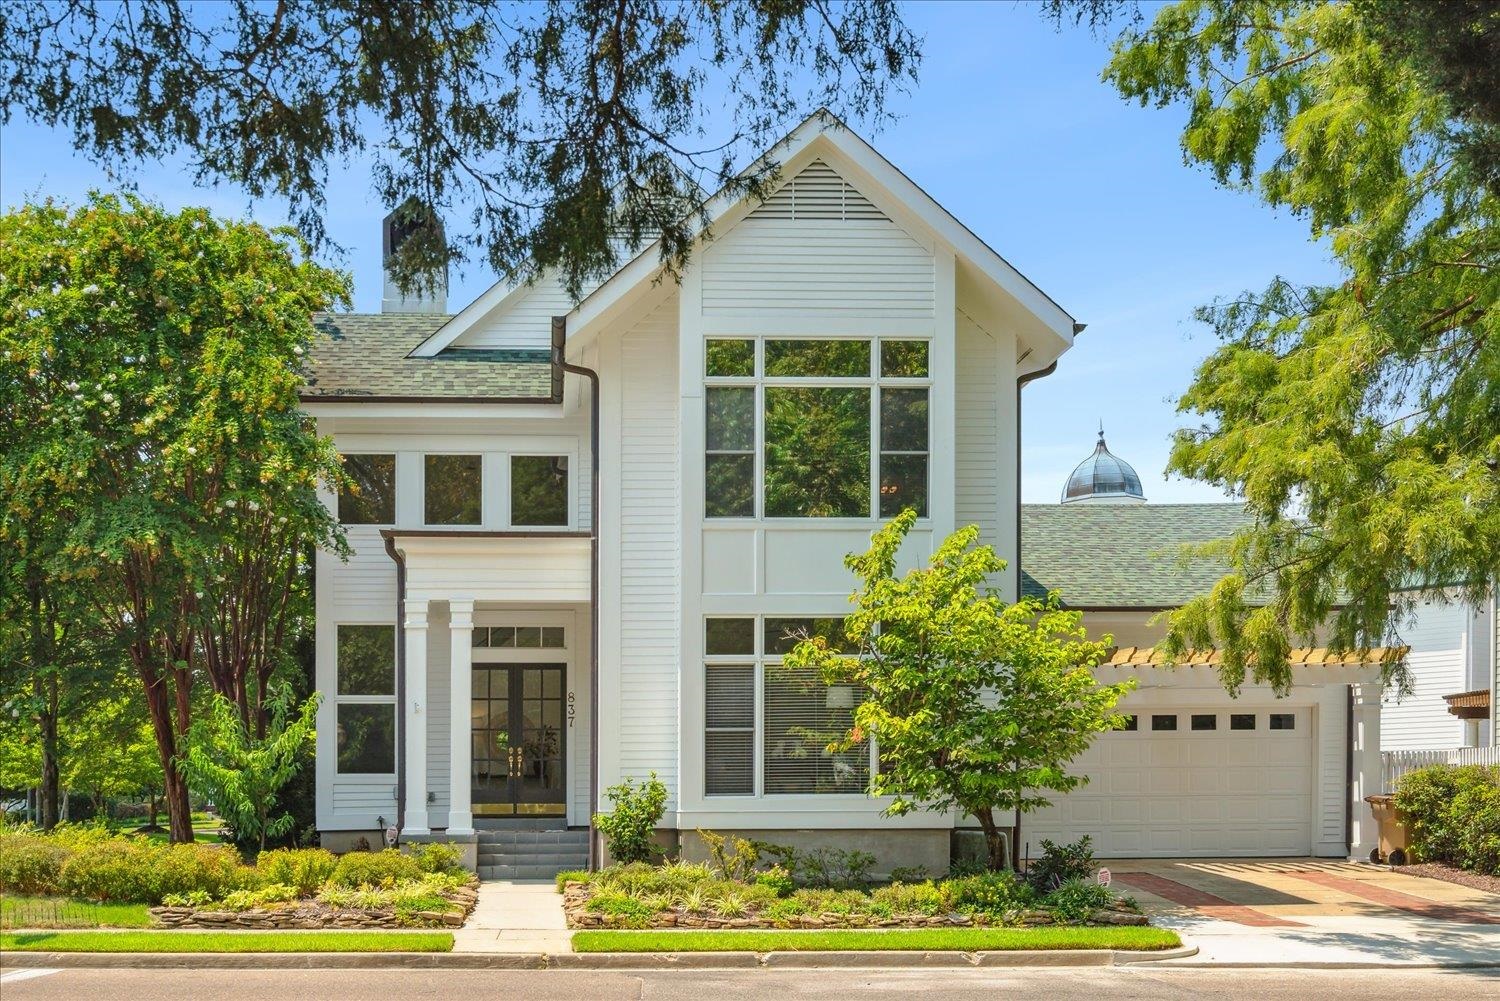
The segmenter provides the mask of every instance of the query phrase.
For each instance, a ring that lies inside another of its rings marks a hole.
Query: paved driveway
[[[1500,964],[1500,895],[1368,865],[1317,859],[1236,860],[1153,860],[1110,860],[1116,889],[1135,897],[1157,924],[1176,929],[1200,947],[1200,955],[1181,963],[1350,965],[1373,964]]]

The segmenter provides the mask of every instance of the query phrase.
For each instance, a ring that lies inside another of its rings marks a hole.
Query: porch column
[[[450,599],[451,652],[450,663],[450,805],[447,831],[451,836],[472,834],[471,725],[473,599]]]
[[[1353,708],[1351,742],[1353,789],[1351,808],[1350,857],[1354,860],[1366,860],[1378,846],[1378,834],[1371,808],[1365,801],[1366,797],[1392,791],[1384,789],[1383,771],[1380,747],[1380,717],[1383,686],[1379,683],[1360,683],[1351,685]]]
[[[427,772],[427,661],[428,611],[427,602],[407,602],[405,622],[405,693],[403,747],[405,758],[405,791],[403,835],[428,835]]]

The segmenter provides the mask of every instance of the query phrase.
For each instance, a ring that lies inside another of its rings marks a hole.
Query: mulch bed
[[[1490,876],[1436,863],[1422,863],[1391,868],[1393,872],[1414,876],[1430,878],[1453,883],[1493,893],[1500,894],[1500,877]]]

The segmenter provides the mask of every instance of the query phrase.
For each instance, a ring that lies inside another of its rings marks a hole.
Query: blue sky
[[[1100,419],[1112,450],[1137,467],[1150,501],[1223,500],[1214,487],[1163,476],[1170,433],[1183,422],[1174,401],[1214,342],[1211,333],[1191,320],[1191,310],[1215,297],[1263,287],[1276,273],[1301,281],[1327,280],[1334,273],[1323,249],[1309,242],[1305,222],[1267,209],[1249,194],[1218,189],[1204,171],[1183,165],[1178,139],[1184,109],[1143,109],[1123,101],[1098,78],[1108,55],[1107,43],[1082,29],[1055,30],[1031,5],[1007,3],[913,4],[907,21],[925,37],[925,56],[918,87],[892,102],[901,120],[870,138],[877,148],[1088,327],[1054,373],[1024,392],[1023,498],[1029,502],[1056,502],[1067,473],[1091,451]],[[0,203],[9,206],[36,194],[76,199],[90,188],[113,186],[104,173],[72,150],[67,135],[40,124],[14,120],[0,131]],[[348,253],[331,262],[354,272],[357,309],[378,310],[380,297],[379,208],[361,166],[337,170],[329,188],[329,233]],[[171,205],[204,204],[221,213],[281,221],[285,210],[273,203],[252,204],[234,189],[195,189],[187,172],[171,161],[145,166],[130,178],[143,193]],[[460,304],[489,286],[493,276],[472,264],[453,283],[449,304]]]

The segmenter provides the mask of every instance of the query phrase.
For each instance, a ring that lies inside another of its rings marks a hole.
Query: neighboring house
[[[792,630],[845,614],[853,581],[841,562],[887,517],[910,505],[920,512],[902,561],[915,566],[954,528],[974,522],[1011,568],[997,586],[1015,597],[1019,573],[1064,593],[1124,645],[1107,675],[1140,677],[1134,731],[1106,736],[1090,758],[1097,782],[1027,827],[1065,837],[1094,833],[1103,855],[1365,854],[1374,841],[1362,800],[1378,780],[1379,670],[1366,663],[1319,663],[1301,667],[1291,700],[1250,687],[1233,703],[1206,666],[1154,667],[1144,614],[1182,599],[1195,585],[1145,561],[1181,508],[1077,503],[1021,515],[1018,490],[1020,386],[1049,372],[1082,326],[866,143],[824,116],[814,116],[771,151],[784,181],[765,202],[719,196],[708,204],[713,239],[699,243],[679,282],[663,276],[651,245],[574,305],[548,278],[529,286],[500,283],[451,317],[440,304],[387,295],[387,313],[321,317],[330,339],[315,351],[304,404],[345,455],[360,496],[326,497],[347,527],[352,558],[319,554],[317,572],[318,828],[335,849],[399,826],[403,838],[479,839],[483,872],[526,875],[570,862],[608,785],[656,772],[669,789],[665,837],[697,828],[875,852],[878,872],[903,864],[945,869],[955,816],[920,812],[893,819],[864,791],[872,753],[832,754],[807,732],[848,722],[852,692],[791,684],[771,670]]]
[[[1435,597],[1421,601],[1399,628],[1402,641],[1411,648],[1407,658],[1412,680],[1412,692],[1403,698],[1388,693],[1382,715],[1382,748],[1386,751],[1442,750],[1493,745],[1492,698],[1495,681],[1495,640],[1494,599],[1478,608],[1455,599],[1447,602]]]

